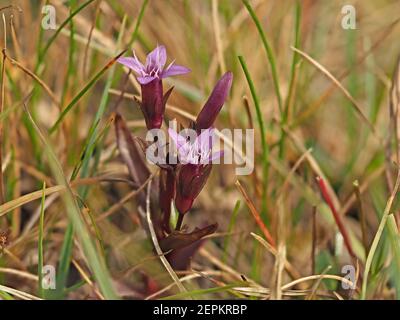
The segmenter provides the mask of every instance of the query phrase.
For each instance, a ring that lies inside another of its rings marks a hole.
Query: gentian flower
[[[193,142],[188,141],[186,137],[177,133],[173,130],[169,128],[169,135],[177,147],[179,163],[177,177],[177,184],[175,202],[176,207],[180,214],[182,215],[189,211],[192,206],[195,199],[203,188],[211,171],[213,161],[221,157],[223,153],[223,151],[212,153],[212,147],[214,135],[213,134],[214,129],[210,129],[202,130],[202,133]]]
[[[173,130],[169,128],[169,135],[177,147],[179,164],[177,168],[175,205],[180,214],[177,226],[179,230],[184,214],[190,210],[195,200],[203,188],[210,174],[212,166],[212,162],[222,156],[222,152],[212,153],[213,136],[213,129],[210,129],[213,124],[229,94],[232,85],[233,77],[232,72],[226,72],[217,83],[193,125],[198,135],[194,142],[188,141],[186,137],[178,134]]]
[[[137,76],[137,79],[141,86],[142,100],[140,104],[146,123],[147,129],[160,128],[162,124],[165,109],[165,105],[172,89],[170,89],[164,96],[163,92],[162,79],[175,75],[186,74],[191,70],[183,66],[177,65],[172,62],[165,68],[164,68],[167,58],[165,46],[157,46],[154,50],[147,55],[146,62],[144,65],[140,62],[134,52],[132,57],[120,57],[117,61],[135,72]]]
[[[195,123],[195,128],[198,133],[203,129],[209,129],[213,124],[227,98],[230,91],[233,79],[233,75],[232,72],[226,72],[217,83],[204,106],[203,107],[198,116]]]
[[[222,151],[212,153],[212,149],[214,138],[214,128],[202,130],[201,134],[196,137],[195,141],[191,142],[185,135],[181,135],[174,131],[173,129],[169,128],[168,131],[171,138],[174,142],[177,147],[178,155],[178,159],[180,164],[193,164],[198,165],[203,164],[208,164],[221,157],[222,155]]]
[[[177,183],[177,188],[176,193],[175,204],[178,211],[182,215],[188,212],[192,207],[194,201],[197,197],[203,188],[211,172],[212,166],[211,164],[205,165],[199,165],[189,164],[181,167],[179,171]]]

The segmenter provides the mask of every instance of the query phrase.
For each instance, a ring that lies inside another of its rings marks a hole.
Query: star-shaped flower
[[[147,55],[145,64],[143,65],[139,60],[133,51],[133,57],[122,57],[117,60],[120,63],[131,69],[136,73],[138,82],[142,85],[145,85],[156,79],[163,79],[172,76],[184,74],[189,73],[191,70],[183,66],[176,65],[173,60],[165,69],[164,67],[166,63],[167,58],[165,46],[161,45],[162,46],[157,46],[154,50]]]
[[[189,164],[202,165],[211,163],[222,156],[223,151],[212,153],[212,148],[214,140],[214,128],[202,130],[201,134],[197,136],[193,142],[187,139],[187,137],[179,134],[172,129],[170,127],[168,131],[171,138],[174,142],[177,147],[178,155],[178,159],[180,164]]]

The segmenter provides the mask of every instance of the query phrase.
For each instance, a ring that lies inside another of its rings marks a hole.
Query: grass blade
[[[72,222],[67,227],[64,238],[62,247],[61,249],[59,263],[57,271],[57,278],[56,282],[57,284],[56,299],[60,299],[64,297],[64,291],[67,285],[67,281],[71,260],[73,245],[73,235],[74,235]]]
[[[240,204],[240,200],[237,200],[232,213],[228,228],[227,232],[230,234],[232,232],[236,222],[237,217],[239,212]],[[229,235],[227,236],[226,237],[224,243],[224,255],[222,260],[225,264],[227,257],[227,251],[229,244],[230,238],[231,236]]]
[[[299,60],[299,56],[297,52],[294,52],[293,55],[291,67],[290,80],[289,88],[287,94],[287,96],[281,121],[283,126],[287,125],[289,114],[289,109],[291,105],[292,97],[294,96],[296,79],[296,70]],[[295,10],[295,36],[294,47],[298,48],[300,45],[300,33],[301,11],[301,6],[299,2],[300,1],[296,1]],[[279,157],[282,159],[284,155],[284,143],[286,135],[285,131],[282,127],[281,134],[279,145]]]
[[[399,188],[400,182],[400,169],[398,172],[395,185],[391,195],[388,200],[382,217],[379,226],[372,243],[368,254],[365,266],[363,277],[362,289],[361,294],[361,299],[365,301],[367,292],[368,278],[369,272],[371,268],[373,258],[377,248],[385,226],[396,194]]]
[[[270,64],[275,91],[276,97],[278,102],[278,106],[282,115],[283,111],[282,100],[280,90],[279,82],[276,65],[276,60],[271,47],[268,42],[266,36],[259,20],[253,9],[250,4],[247,0],[243,0],[243,3],[248,11],[256,26],[267,54],[267,57]]]
[[[53,125],[49,130],[50,134],[54,133],[57,129],[62,121],[69,112],[76,104],[81,98],[97,81],[116,61],[117,59],[125,53],[125,50],[124,50],[111,60],[92,78],[86,85],[72,100],[63,110],[61,114]]]
[[[269,149],[268,145],[266,141],[266,134],[264,121],[258,97],[250,74],[244,59],[242,56],[238,56],[241,65],[246,77],[251,93],[256,110],[258,124],[259,126],[261,138],[262,156],[263,179],[262,200],[262,214],[264,215],[264,219],[267,220],[267,207],[266,203],[267,197],[268,179],[269,163]]]
[[[298,53],[305,59],[315,66],[317,68],[339,88],[352,104],[354,106],[355,110],[359,115],[360,117],[370,129],[377,139],[381,140],[376,131],[375,127],[363,113],[363,109],[344,86],[340,82],[337,78],[336,78],[323,66],[306,53],[296,48],[291,47],[292,50]]]
[[[47,137],[42,132],[36,124],[30,114],[26,106],[24,105],[26,113],[27,113],[45,148],[44,152],[48,159],[51,170],[55,179],[58,184],[65,186],[66,190],[62,197],[69,218],[73,225],[88,261],[90,267],[103,294],[106,299],[116,299],[117,297],[112,286],[109,273],[103,261],[99,255],[82,218],[80,212],[80,210],[73,193],[63,172],[62,167]]]
[[[392,277],[396,288],[396,293],[397,299],[400,299],[400,236],[395,218],[393,214],[388,216],[387,224],[389,236],[393,254],[394,258],[392,264],[393,269],[393,273]]]
[[[132,34],[132,36],[128,43],[128,47],[130,47],[137,38],[140,25],[142,21],[146,7],[148,3],[148,0],[144,0],[141,7],[135,26],[134,31]]]
[[[35,69],[35,73],[37,72],[44,59],[45,56],[50,47],[60,33],[63,28],[69,23],[71,19],[75,16],[91,3],[96,0],[88,0],[88,1],[84,3],[69,15],[67,19],[63,21],[63,22],[52,36],[48,41],[45,46],[40,52],[38,56],[38,60]]]
[[[41,205],[39,224],[39,229],[38,250],[38,277],[39,279],[38,284],[38,288],[39,296],[44,299],[43,280],[43,250],[44,228],[44,221],[45,201],[46,193],[45,195],[46,185],[46,184],[47,183],[43,182]]]

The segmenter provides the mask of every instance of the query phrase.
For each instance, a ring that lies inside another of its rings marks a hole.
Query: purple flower
[[[194,124],[195,131],[202,134],[198,135],[194,142],[188,141],[186,137],[178,134],[169,128],[169,135],[177,146],[179,163],[177,170],[175,205],[180,214],[183,215],[191,209],[194,201],[201,191],[207,180],[212,168],[212,162],[222,156],[223,152],[212,153],[213,135],[213,129],[210,129],[213,124],[229,94],[233,79],[233,75],[230,71],[223,75],[214,88],[211,94],[198,116]]]
[[[186,138],[186,136],[177,134],[173,129],[169,128],[168,131],[171,138],[174,142],[177,147],[179,163],[184,164],[189,164],[202,165],[211,163],[215,160],[221,157],[223,153],[222,151],[212,153],[212,149],[214,137],[214,129],[210,129],[202,130],[201,134],[196,137],[195,141],[192,142]]]
[[[175,205],[178,211],[182,215],[186,213],[190,210],[192,206],[194,201],[197,197],[203,188],[211,172],[212,166],[211,164],[205,165],[200,165],[188,164],[180,167],[178,172],[177,187],[175,201]]]
[[[133,53],[133,57],[123,57],[118,59],[117,61],[122,64],[131,69],[137,74],[137,80],[141,85],[145,85],[156,79],[161,79],[172,76],[176,75],[185,74],[191,70],[183,66],[177,65],[172,62],[164,69],[166,62],[167,58],[165,46],[161,45],[162,46],[157,46],[154,50],[147,55],[145,66],[139,61],[134,52]]]
[[[142,96],[140,107],[144,115],[144,116],[148,130],[155,128],[160,128],[162,124],[165,109],[165,105],[172,89],[170,89],[164,96],[163,92],[162,79],[175,75],[186,74],[191,70],[182,66],[171,63],[164,69],[167,58],[165,46],[157,46],[154,50],[147,55],[146,62],[144,65],[140,62],[134,52],[132,57],[120,57],[117,61],[135,72],[137,76],[137,79],[141,86]]]
[[[203,129],[207,129],[212,126],[222,107],[226,100],[230,91],[233,79],[233,75],[232,72],[226,72],[217,83],[204,106],[200,112],[196,120],[195,125],[195,129],[199,132]]]
[[[210,174],[212,167],[212,162],[222,156],[223,151],[212,153],[213,137],[213,129],[202,130],[201,134],[197,136],[194,142],[188,141],[185,136],[177,134],[174,130],[169,129],[169,133],[171,138],[177,146],[179,164],[177,174],[177,181],[175,201],[175,205],[181,216],[191,209],[193,203],[203,188]]]

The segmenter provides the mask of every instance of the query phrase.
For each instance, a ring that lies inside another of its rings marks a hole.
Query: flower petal
[[[176,65],[172,63],[162,72],[161,78],[164,78],[177,75],[186,74],[190,72],[191,71],[190,69],[180,65]]]
[[[149,67],[161,70],[164,68],[167,58],[165,46],[161,45],[162,46],[158,46],[152,51],[147,55],[146,62],[146,67]]]
[[[145,85],[149,83],[158,77],[154,76],[144,76],[142,77],[137,77],[138,82],[142,85]]]
[[[117,59],[117,62],[131,69],[139,75],[141,75],[144,70],[144,67],[142,63],[139,62],[137,58],[133,57],[119,57],[121,58]]]
[[[229,93],[232,84],[233,76],[232,72],[228,72],[223,75],[214,88],[212,92],[204,106],[198,116],[196,120],[196,130],[198,131],[209,128],[212,126],[222,107]]]
[[[213,128],[211,129],[207,129],[201,130],[201,132],[199,136],[197,138],[196,142],[201,150],[207,150],[207,151],[212,149],[213,142],[214,138],[214,130]]]
[[[177,132],[170,128],[168,128],[168,132],[171,138],[174,142],[178,149],[182,147],[182,146],[186,144],[186,140],[183,136],[178,134]]]

